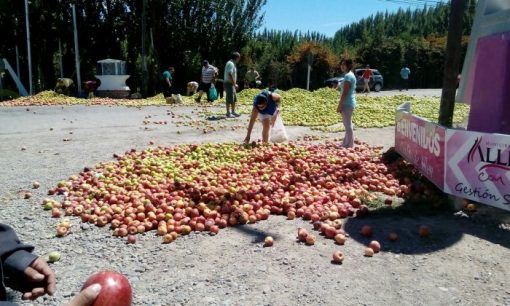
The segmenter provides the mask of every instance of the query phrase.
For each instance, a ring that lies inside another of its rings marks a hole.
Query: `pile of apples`
[[[114,154],[115,160],[100,163],[58,183],[56,187],[49,190],[49,195],[64,195],[63,200],[44,199],[44,208],[52,211],[52,217],[77,215],[81,220],[99,226],[109,226],[115,236],[125,237],[155,230],[164,243],[170,243],[181,235],[186,235],[194,231],[207,231],[214,235],[222,228],[239,224],[254,223],[268,218],[271,214],[286,215],[288,219],[301,218],[315,224],[321,224],[320,230],[332,238],[341,233],[341,219],[348,217],[364,217],[369,211],[363,200],[373,192],[383,193],[390,197],[401,196],[409,190],[409,186],[400,184],[382,160],[377,148],[361,145],[349,149],[337,148],[336,144],[327,142],[321,144],[297,143],[266,145],[253,144],[244,146],[236,144],[194,144],[169,147],[156,147],[139,152],[133,149],[121,156]]]

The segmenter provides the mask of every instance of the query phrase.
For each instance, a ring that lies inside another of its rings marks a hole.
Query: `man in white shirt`
[[[216,77],[218,72],[217,68],[209,64],[210,63],[206,60],[203,61],[199,90],[199,94],[197,98],[195,100],[196,102],[200,102],[203,93],[205,92],[207,97],[207,101],[212,102],[209,96],[209,91],[211,87],[211,85],[214,81]]]

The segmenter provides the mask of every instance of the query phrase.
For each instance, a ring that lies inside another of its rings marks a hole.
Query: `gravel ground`
[[[36,246],[36,253],[43,257],[56,250],[62,253],[62,260],[51,265],[57,275],[58,290],[55,296],[42,298],[34,302],[21,302],[17,293],[11,292],[12,299],[24,305],[61,305],[77,292],[89,274],[101,269],[114,269],[127,275],[134,286],[134,305],[510,305],[510,230],[504,223],[508,221],[508,214],[488,208],[471,218],[459,215],[422,216],[412,217],[376,215],[366,219],[351,219],[345,222],[345,229],[351,236],[345,246],[337,246],[331,241],[320,237],[314,246],[308,247],[295,241],[298,226],[312,229],[310,224],[300,220],[288,221],[283,217],[275,216],[257,224],[227,228],[214,237],[204,234],[194,234],[179,238],[173,244],[163,245],[154,232],[142,235],[134,245],[126,245],[125,240],[112,237],[109,229],[80,224],[77,218],[72,218],[72,234],[62,238],[54,237],[57,220],[39,206],[47,190],[59,181],[79,172],[86,166],[112,159],[112,153],[122,153],[131,148],[145,149],[151,139],[164,146],[190,142],[243,141],[245,129],[229,129],[203,134],[201,127],[175,127],[165,107],[128,108],[124,107],[63,107],[0,108],[0,218],[0,222],[13,225],[22,240]],[[391,146],[393,142],[393,128],[355,131],[357,137],[374,145]],[[371,258],[363,257],[364,247],[369,241],[357,233],[365,223],[374,226],[375,238],[382,243],[382,252]],[[287,129],[292,140],[304,135],[320,134],[301,127],[292,127]],[[333,250],[340,250],[347,256],[343,265],[332,265],[330,261]],[[417,230],[422,223],[430,226],[433,235],[428,239],[418,239]],[[142,122],[150,114],[153,120],[168,120],[168,125],[149,124],[146,131]],[[275,237],[275,246],[268,248],[261,247],[266,234]],[[225,121],[229,126],[244,125],[248,116]],[[170,109],[177,115],[191,113],[191,107],[175,107]],[[396,231],[401,239],[390,244],[385,238],[390,231]],[[24,200],[23,193],[30,190],[34,193],[32,199]],[[32,181],[39,181],[42,188],[31,190]],[[258,124],[253,136],[260,135]]]

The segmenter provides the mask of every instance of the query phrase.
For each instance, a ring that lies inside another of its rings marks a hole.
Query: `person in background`
[[[401,84],[400,91],[401,91],[405,88],[408,92],[409,84],[409,77],[411,73],[410,69],[408,68],[407,64],[404,64],[403,68],[400,70]]]
[[[257,88],[257,81],[261,80],[260,79],[260,76],[258,72],[256,71],[254,67],[250,67],[245,76],[245,83],[246,83],[248,88]]]
[[[351,59],[343,59],[341,62],[341,71],[345,74],[343,83],[339,85],[340,97],[339,103],[337,107],[337,112],[341,114],[343,124],[345,128],[345,135],[341,146],[345,148],[349,148],[354,146],[354,140],[352,118],[353,112],[356,105],[355,91],[356,87],[356,77],[352,71],[353,63]]]
[[[246,144],[250,143],[251,134],[255,121],[259,116],[263,126],[262,135],[262,139],[263,143],[268,143],[269,139],[269,135],[270,129],[274,124],[279,113],[279,106],[281,99],[280,95],[276,93],[268,91],[263,91],[254,97],[253,106],[246,137],[243,142]]]
[[[167,104],[168,103],[172,103],[173,101],[173,96],[172,98],[173,90],[173,86],[172,82],[173,82],[174,67],[168,67],[168,69],[163,72],[161,78],[161,87]]]
[[[45,260],[31,253],[35,247],[21,243],[17,236],[11,227],[0,223],[0,306],[11,306],[16,304],[6,301],[6,286],[10,288],[22,292],[22,300],[34,300],[47,294],[52,296],[56,290],[56,278],[54,273]],[[101,286],[97,284],[88,287],[78,294],[66,305],[69,306],[87,306],[92,305],[101,290]]]
[[[195,100],[196,102],[200,102],[203,93],[205,92],[207,97],[207,102],[212,102],[209,96],[209,91],[218,73],[218,69],[215,67],[209,64],[208,60],[204,60],[202,64],[201,79],[200,78],[199,92],[198,96]]]
[[[224,88],[226,96],[226,118],[233,118],[241,116],[235,112],[235,105],[237,101],[237,97],[236,92],[238,90],[237,77],[237,71],[236,64],[238,64],[241,56],[238,52],[233,52],[230,60],[226,63],[224,71]]]
[[[364,83],[363,94],[366,90],[367,93],[370,93],[370,88],[369,84],[370,80],[373,76],[373,73],[369,65],[366,65],[366,67],[363,74],[363,79]]]

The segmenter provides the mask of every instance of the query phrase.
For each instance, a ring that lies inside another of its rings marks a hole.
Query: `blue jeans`
[[[342,146],[347,148],[355,146],[354,145],[353,126],[352,121],[352,117],[354,108],[350,106],[345,106],[345,104],[342,108],[341,117],[342,115],[342,121],[345,128],[345,135],[342,144]]]

